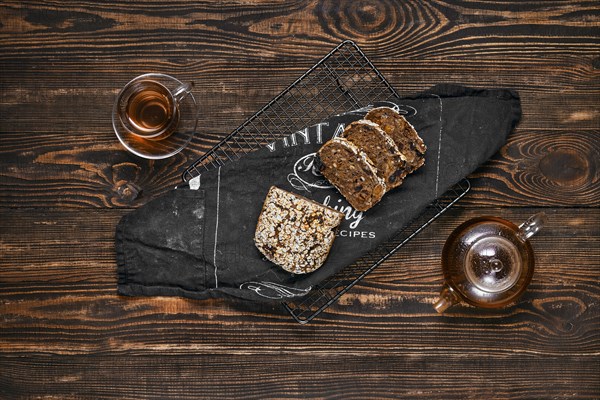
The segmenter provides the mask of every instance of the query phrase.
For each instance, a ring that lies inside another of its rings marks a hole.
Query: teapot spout
[[[451,287],[446,284],[443,288],[437,301],[433,306],[438,313],[442,314],[445,310],[454,305],[458,303],[460,300],[458,296]]]

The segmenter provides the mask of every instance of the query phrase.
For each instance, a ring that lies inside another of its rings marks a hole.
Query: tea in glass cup
[[[193,83],[183,83],[169,75],[161,74],[146,74],[138,77],[129,82],[119,93],[113,109],[113,127],[121,143],[130,151],[142,157],[154,159],[163,158],[173,155],[182,150],[190,141],[195,131],[197,120],[197,109],[195,100],[191,92]]]
[[[155,81],[148,80],[139,82],[129,88],[132,93],[124,97],[121,102],[119,110],[119,115],[121,122],[129,128],[132,133],[137,134],[148,139],[159,140],[168,137],[176,126],[179,118],[179,114],[178,107],[175,106],[175,99],[165,86]]]

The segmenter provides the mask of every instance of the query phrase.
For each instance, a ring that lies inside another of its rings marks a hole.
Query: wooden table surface
[[[279,398],[600,398],[600,111],[600,7],[597,1],[484,2],[432,1],[280,1],[234,0],[225,2],[161,1],[61,2],[4,0],[0,8],[0,399]],[[438,83],[455,83],[481,88],[503,87],[517,90],[522,98],[523,119],[502,150],[470,177],[473,187],[468,196],[310,324],[300,326],[279,306],[256,305],[219,300],[203,301],[164,297],[126,298],[117,294],[113,230],[119,218],[177,185],[184,167],[208,149],[196,140],[179,155],[163,161],[148,161],[127,153],[116,139],[109,119],[116,92],[131,78],[145,72],[161,72],[197,82],[194,91],[202,106],[198,134],[226,135],[344,39],[353,39],[401,94],[415,93]],[[546,228],[532,240],[536,253],[536,272],[528,290],[517,304],[494,313],[459,305],[440,317],[432,307],[442,284],[439,253],[452,228],[474,216],[495,215],[519,222],[542,209],[550,217]],[[122,189],[133,183],[143,190],[137,197]]]

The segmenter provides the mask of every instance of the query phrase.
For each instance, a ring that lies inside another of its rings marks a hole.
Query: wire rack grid
[[[305,127],[319,122],[331,116],[366,106],[376,101],[385,101],[399,96],[393,88],[353,41],[344,41],[335,48],[284,90],[201,157],[191,164],[184,172],[182,178],[186,182],[205,171],[238,159],[244,155]]]
[[[389,240],[322,282],[311,290],[309,294],[294,302],[284,303],[284,306],[297,322],[304,324],[309,322],[334,303],[349,290],[406,244],[467,194],[470,189],[470,183],[467,179],[463,179],[432,203],[418,216],[395,235],[393,239]]]
[[[185,183],[202,173],[239,158],[291,133],[319,122],[331,116],[367,106],[378,101],[386,101],[400,96],[353,41],[344,41],[336,47],[278,95],[188,167],[181,176]],[[464,196],[469,189],[469,182],[464,180],[431,205],[414,221],[405,228],[391,241],[381,246],[320,284],[297,302],[282,304],[296,321],[303,324],[312,320],[356,284]]]

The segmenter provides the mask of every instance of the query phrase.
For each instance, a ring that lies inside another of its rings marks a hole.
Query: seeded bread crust
[[[426,146],[413,127],[405,118],[392,108],[386,107],[378,107],[371,110],[366,114],[365,119],[369,120],[375,123],[393,139],[402,154],[404,155],[407,162],[407,169],[409,173],[414,171],[423,165],[425,161],[424,156],[426,150]]]
[[[378,176],[384,180],[388,191],[401,185],[404,178],[408,172],[406,168],[406,160],[391,137],[384,132],[378,125],[368,120],[361,120],[350,123],[345,129],[341,136],[354,144],[366,154],[376,167]]]
[[[320,149],[318,153],[321,165],[321,172],[326,179],[336,187],[353,208],[359,211],[366,211],[379,202],[387,190],[385,181],[377,175],[377,170],[367,155],[354,144],[345,138],[337,137],[325,143]]]
[[[267,195],[257,225],[254,239],[256,247],[270,261],[278,265],[286,271],[296,274],[303,274],[312,272],[321,267],[327,258],[335,237],[335,232],[344,218],[344,214],[306,198],[279,188],[272,186]]]

